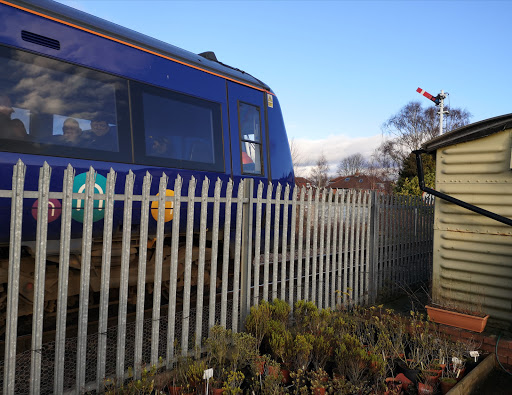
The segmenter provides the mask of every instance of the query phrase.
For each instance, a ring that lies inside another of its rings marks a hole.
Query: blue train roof
[[[195,54],[172,45],[113,23],[51,0],[33,0],[29,1],[15,0],[8,0],[8,2],[33,11],[46,15],[111,38],[130,44],[175,60],[205,71],[220,75],[263,90],[271,91],[269,87],[264,83],[246,72],[218,62],[212,52],[203,53],[203,55]]]

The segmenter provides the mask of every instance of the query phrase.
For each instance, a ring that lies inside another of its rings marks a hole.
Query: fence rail
[[[209,180],[190,179],[186,190],[184,180],[178,175],[171,197],[166,193],[170,179],[164,174],[159,178],[158,195],[150,195],[152,178],[149,173],[144,177],[140,194],[134,193],[135,177],[130,170],[124,181],[124,194],[115,194],[117,174],[111,169],[104,190],[96,188],[96,172],[91,167],[81,193],[73,192],[74,170],[70,165],[64,172],[61,192],[50,191],[51,168],[46,164],[41,168],[38,191],[24,191],[26,168],[21,161],[14,167],[12,190],[0,191],[0,197],[12,199],[7,288],[5,354],[0,366],[4,394],[102,391],[105,377],[125,378],[129,366],[139,378],[143,365],[157,363],[161,356],[166,366],[171,367],[176,354],[199,352],[210,327],[217,323],[236,331],[240,330],[250,307],[261,300],[282,299],[292,304],[301,299],[312,300],[320,307],[373,303],[380,294],[394,294],[401,286],[428,280],[432,262],[433,205],[418,198],[384,195],[371,191],[292,188],[288,185],[254,184],[251,178],[235,184],[230,179],[221,197],[222,183],[219,179],[212,188]],[[58,263],[50,274],[47,253],[48,210],[37,209],[37,223],[34,259],[30,349],[18,353],[18,307],[20,303],[20,273],[25,273],[22,256],[24,200],[31,201],[38,199],[38,208],[48,207],[49,199],[58,199],[62,205]],[[84,214],[80,261],[71,263],[71,229],[73,213]],[[58,287],[54,315],[48,312],[45,295],[50,283]],[[113,255],[115,220],[122,223],[120,258]],[[44,342],[45,321],[55,319],[53,338]],[[78,285],[78,309],[68,303],[77,290],[70,286],[73,277]],[[94,235],[102,225],[101,250],[93,249]],[[121,203],[123,211],[122,221],[113,212]],[[94,210],[103,212],[103,221],[95,221]],[[156,215],[156,227],[149,210]],[[172,225],[165,226],[172,214]]]

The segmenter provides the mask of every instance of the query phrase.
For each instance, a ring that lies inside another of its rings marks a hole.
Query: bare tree
[[[412,151],[420,148],[423,143],[439,135],[439,120],[438,109],[432,106],[424,109],[420,102],[410,102],[399,110],[399,112],[388,119],[382,126],[382,132],[391,138],[382,143],[379,149],[382,156],[390,158],[396,167],[401,167],[404,162]],[[453,109],[445,108],[449,113],[445,115],[446,128],[446,132],[463,126],[469,123],[471,115],[468,111],[457,108]]]
[[[318,187],[322,188],[327,186],[329,167],[327,160],[323,152],[322,152],[314,167],[311,169],[310,176],[311,181]]]
[[[338,165],[337,170],[337,174],[340,176],[345,176],[352,175],[358,173],[363,173],[367,166],[367,161],[363,155],[359,153],[357,153],[346,157],[342,159]]]
[[[303,160],[303,154],[298,145],[296,141],[292,138],[289,142],[290,149],[292,160],[295,176],[300,176],[302,172],[300,168],[301,168]]]
[[[393,179],[394,170],[393,165],[394,161],[387,155],[383,155],[379,148],[376,148],[372,154],[368,162],[367,167],[367,174],[377,177],[382,180],[389,181]]]

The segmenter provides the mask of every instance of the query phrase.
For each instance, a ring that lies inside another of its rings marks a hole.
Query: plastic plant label
[[[456,357],[452,357],[452,362],[454,366],[457,366],[461,364],[461,360],[460,359]]]
[[[479,351],[470,351],[470,356],[473,357],[475,362],[477,362],[477,360],[480,354],[479,355]]]
[[[213,368],[209,368],[209,369],[204,370],[203,379],[208,380],[212,377],[213,377]]]

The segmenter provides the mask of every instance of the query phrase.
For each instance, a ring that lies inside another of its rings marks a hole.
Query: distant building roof
[[[309,187],[313,184],[311,180],[301,177],[295,177],[295,182],[296,186],[303,187]]]
[[[358,174],[337,177],[329,181],[328,187],[335,189],[355,189],[376,190],[385,192],[389,192],[391,186],[391,182],[383,180],[378,177],[370,175]]]

